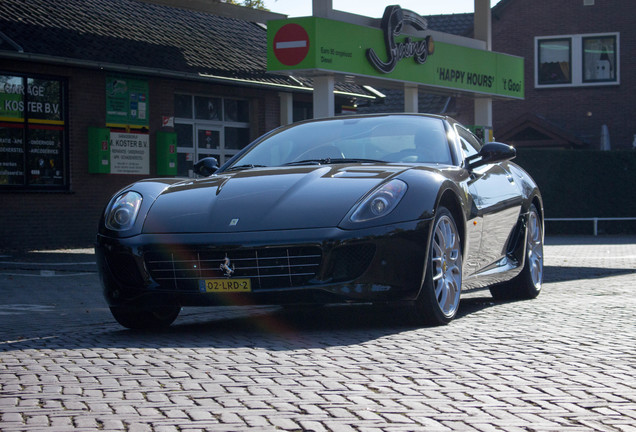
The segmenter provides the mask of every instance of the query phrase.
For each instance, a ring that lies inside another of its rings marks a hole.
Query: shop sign
[[[63,124],[61,100],[61,84],[59,80],[51,80],[28,78],[26,87],[22,76],[0,76],[0,120],[13,121],[24,121],[26,113],[30,122],[40,122],[52,124]]]
[[[59,80],[20,76],[0,75],[0,186],[28,186],[63,187],[65,183],[65,127],[62,99],[63,82]]]
[[[148,127],[149,123],[148,109],[149,103],[148,97],[149,93],[148,81],[144,80],[134,79],[126,77],[114,76],[106,76],[106,124],[110,127],[127,127],[131,126]]]
[[[382,28],[369,27],[317,17],[308,17],[268,21],[268,50],[267,71],[311,75],[323,71],[362,77],[377,78],[441,89],[519,99],[524,98],[524,60],[520,57],[457,45],[432,39],[425,31],[425,20],[417,20],[415,13],[402,10],[397,6],[389,6],[384,15]],[[301,27],[308,34],[307,53],[297,64],[288,65],[281,61],[274,52],[274,38],[282,28],[291,24]],[[403,34],[407,24],[423,35],[418,38]]]
[[[434,44],[431,36],[415,41],[410,37],[406,37],[405,42],[397,42],[396,39],[402,32],[405,23],[410,25],[416,29],[422,31],[427,29],[428,25],[425,19],[411,11],[407,10],[402,10],[400,6],[395,5],[386,7],[383,17],[381,27],[384,34],[385,48],[388,58],[385,62],[381,59],[372,47],[367,50],[367,56],[370,63],[379,71],[386,74],[391,73],[395,68],[397,62],[405,58],[412,57],[419,64],[425,64],[429,54],[433,54],[434,50]]]
[[[149,175],[149,134],[128,133],[110,132],[110,174],[136,174]]]

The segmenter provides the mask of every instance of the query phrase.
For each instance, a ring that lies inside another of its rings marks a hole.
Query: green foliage
[[[541,190],[544,202],[545,216],[549,218],[616,217],[636,217],[636,152],[630,151],[557,150],[518,149],[518,155],[514,161],[526,170],[535,179]],[[549,222],[546,226],[548,233],[569,233],[573,230],[590,234],[592,230],[592,222]],[[599,222],[599,231],[609,233],[636,232],[636,222],[612,222]]]
[[[241,1],[235,0],[226,0],[226,3],[231,4],[237,5],[250,8],[262,10],[266,11],[270,10],[266,8],[263,0],[245,0]]]

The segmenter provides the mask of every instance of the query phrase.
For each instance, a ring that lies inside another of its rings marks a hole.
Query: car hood
[[[167,233],[234,232],[332,227],[337,226],[350,209],[367,193],[385,180],[409,168],[404,166],[326,165],[276,168],[259,168],[216,175],[204,179],[181,182],[168,187],[159,195],[146,216],[143,233]]]

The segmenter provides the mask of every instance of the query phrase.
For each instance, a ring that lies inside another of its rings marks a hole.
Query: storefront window
[[[183,95],[177,94],[175,97],[175,117],[191,118],[193,117],[192,112],[192,97],[187,95]]]
[[[177,135],[177,145],[178,175],[193,177],[193,164],[202,158],[210,156],[215,157],[220,165],[225,162],[250,142],[249,113],[249,101],[238,99],[178,94],[175,97],[175,131]]]
[[[243,128],[229,127],[225,127],[225,148],[230,149],[234,149],[239,150],[245,147],[249,142],[249,129]]]
[[[216,130],[204,129],[198,129],[198,149],[206,149],[204,150],[219,149],[220,147],[220,131]]]
[[[612,36],[607,37],[591,37],[583,38],[583,78],[584,82],[616,81],[616,37]]]
[[[205,97],[195,96],[195,118],[203,120],[222,120],[222,113],[221,98],[215,98]]]
[[[568,39],[559,39],[555,40],[545,40],[539,41],[539,84],[562,84],[571,82],[571,41]]]
[[[225,116],[224,120],[228,122],[249,122],[249,108],[248,101],[242,100],[228,99],[224,99],[224,106],[225,110],[224,112]]]
[[[58,189],[66,189],[68,185],[67,164],[66,122],[64,106],[64,81],[58,79],[5,75],[0,75],[0,188]]]

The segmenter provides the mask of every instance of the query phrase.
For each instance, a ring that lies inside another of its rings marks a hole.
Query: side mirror
[[[200,176],[207,177],[215,173],[219,168],[217,159],[213,157],[207,157],[198,161],[194,166],[194,172]]]
[[[483,165],[511,160],[516,157],[516,151],[514,147],[503,143],[495,142],[491,142],[484,145],[478,154],[470,156],[466,159],[467,164],[467,168],[472,169]]]

